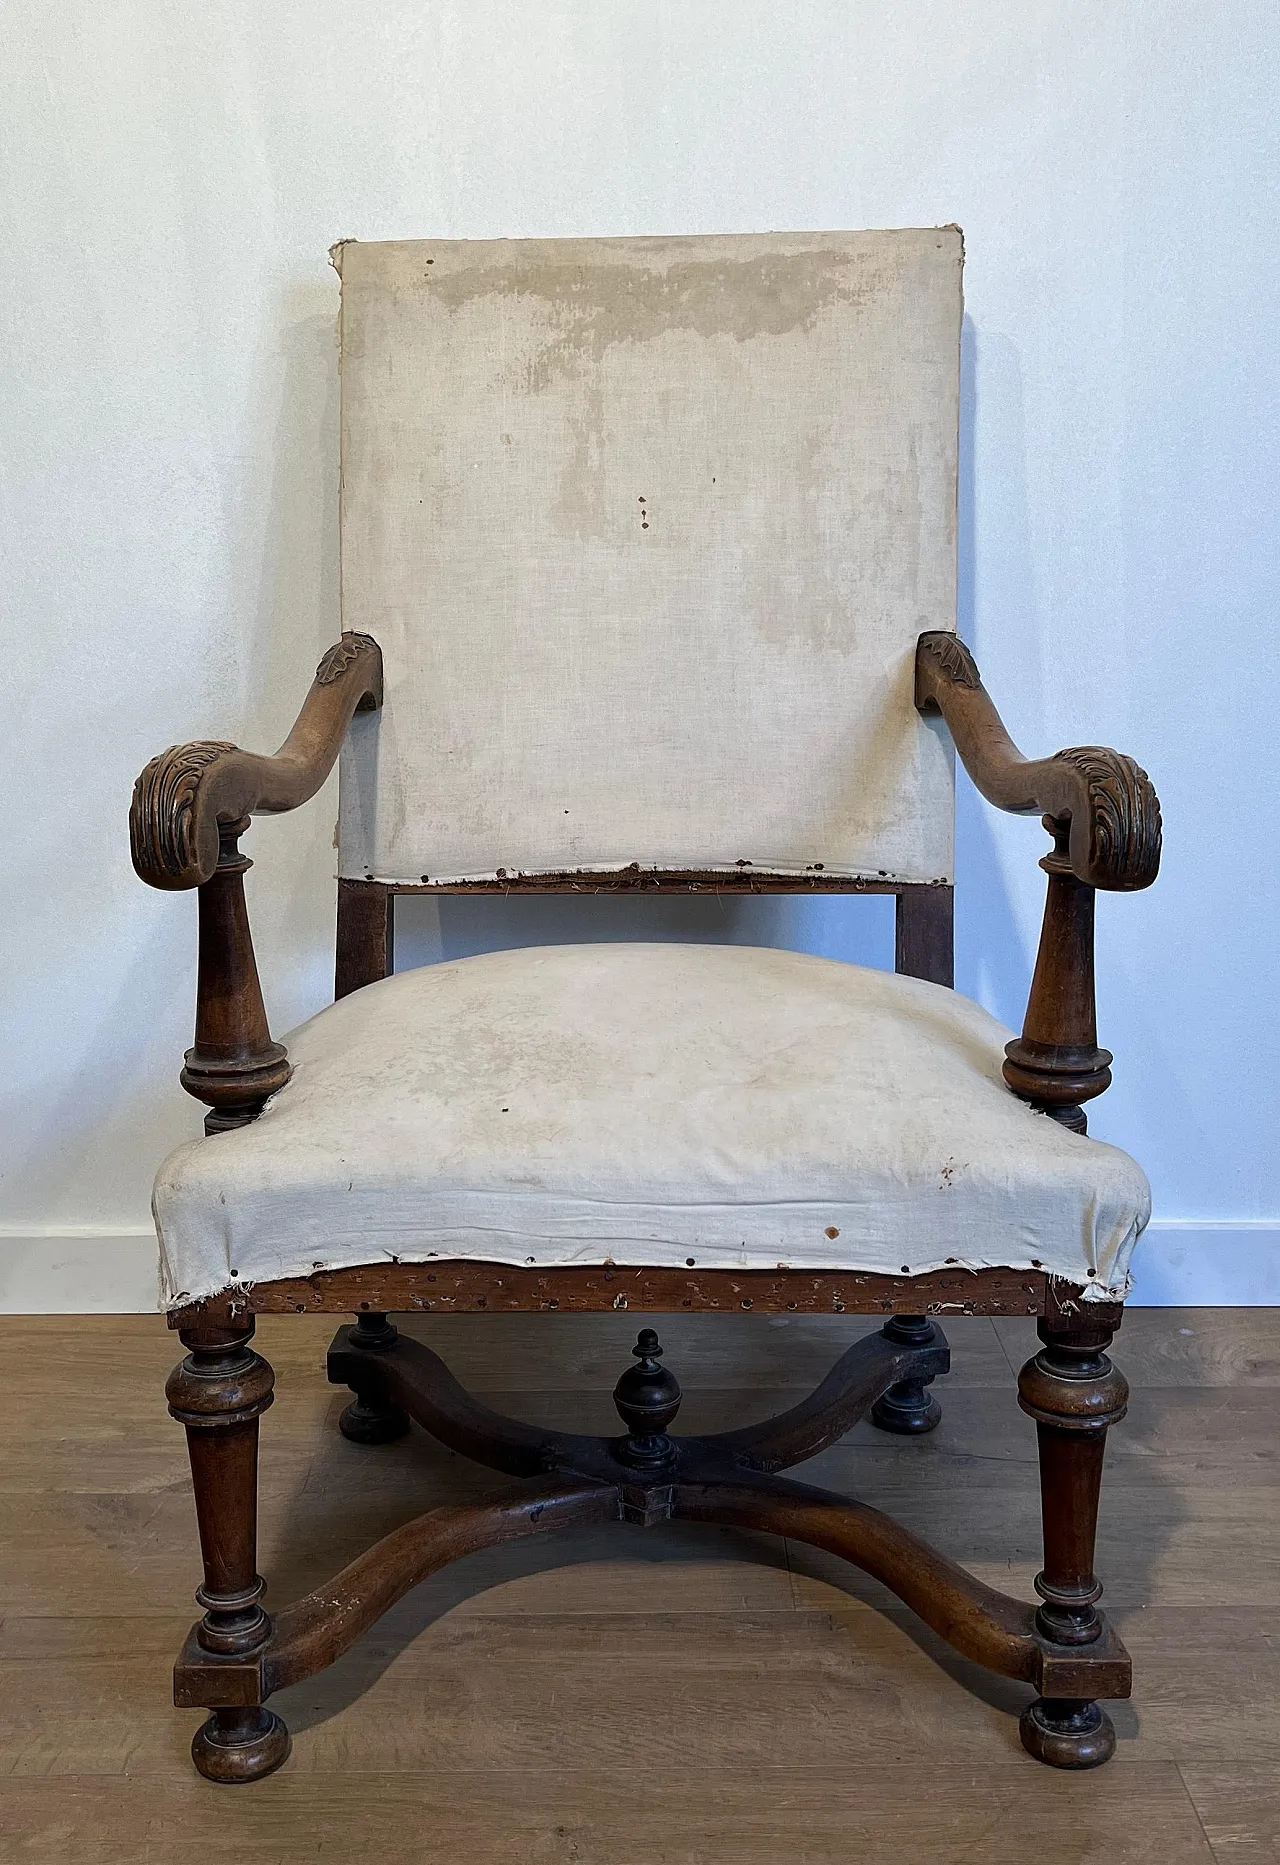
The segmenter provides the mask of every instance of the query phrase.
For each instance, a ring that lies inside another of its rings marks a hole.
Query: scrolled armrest
[[[968,648],[952,633],[932,632],[919,636],[915,673],[917,709],[942,712],[962,762],[978,790],[997,807],[1013,813],[1040,814],[1068,827],[1065,854],[1076,879],[1101,890],[1134,891],[1151,885],[1159,871],[1162,826],[1158,798],[1148,776],[1134,760],[1102,746],[1071,747],[1043,760],[1027,760],[1007,733]]]
[[[382,662],[377,642],[365,635],[347,632],[323,657],[294,727],[275,757],[256,756],[223,741],[201,741],[171,748],[146,766],[136,784],[129,818],[133,865],[142,880],[162,890],[198,889],[199,948],[194,1046],[186,1052],[181,1085],[208,1108],[207,1134],[248,1124],[291,1077],[285,1046],[272,1040],[259,982],[243,888],[243,873],[252,863],[239,851],[238,839],[253,814],[288,812],[314,795],[333,766],[354,712],[382,705]]]
[[[928,632],[917,640],[914,699],[921,712],[939,711],[949,727],[960,758],[979,791],[996,806],[1014,813],[1041,814],[1056,846],[1039,863],[1049,877],[1041,938],[1022,1034],[1006,1046],[1003,1078],[1014,1093],[1068,1128],[1083,1134],[1088,1130],[1084,1105],[1110,1085],[1112,1055],[1097,1044],[1094,979],[1094,890],[1132,891],[1150,886],[1158,873],[1161,849],[1161,815],[1155,791],[1144,771],[1132,760],[1104,747],[1073,747],[1041,761],[1025,759],[1005,730],[969,650],[952,633]]]
[[[135,784],[130,814],[132,862],[142,881],[166,891],[197,887],[210,879],[219,862],[220,826],[259,814],[287,812],[314,796],[333,767],[354,712],[382,705],[382,665],[379,645],[369,636],[347,632],[323,657],[293,729],[275,756],[252,755],[225,741],[199,741],[170,748],[148,763]]]

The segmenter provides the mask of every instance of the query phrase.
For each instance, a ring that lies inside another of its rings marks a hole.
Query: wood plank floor
[[[281,1773],[249,1789],[217,1790],[193,1775],[186,1750],[199,1717],[171,1708],[169,1669],[190,1619],[199,1561],[181,1430],[167,1419],[160,1390],[177,1345],[158,1319],[5,1319],[0,1336],[6,1415],[0,1463],[0,1862],[76,1865],[508,1862],[531,1865],[752,1865],[1154,1862],[1260,1865],[1280,1858],[1280,1464],[1277,1459],[1280,1311],[1151,1311],[1130,1314],[1116,1352],[1135,1389],[1130,1417],[1112,1436],[1098,1557],[1110,1607],[1135,1658],[1135,1700],[1115,1707],[1117,1759],[1097,1775],[1062,1776],[1023,1756],[1015,1720],[1028,1693],[955,1659],[880,1588],[835,1560],[782,1541],[693,1528],[612,1529],[481,1554],[424,1584],[334,1669],[275,1700],[294,1732],[294,1756]],[[944,1424],[925,1441],[889,1440],[864,1423],[805,1473],[886,1508],[987,1579],[1027,1597],[1039,1557],[1034,1431],[1014,1403],[1014,1371],[1035,1344],[1030,1322],[949,1322],[956,1370],[939,1384]],[[263,1422],[263,1565],[276,1604],[309,1588],[377,1537],[435,1501],[481,1495],[504,1481],[464,1463],[421,1434],[377,1450],[345,1443],[322,1365],[332,1320],[269,1317],[258,1341],[278,1370],[277,1403]],[[468,1383],[505,1410],[570,1428],[615,1430],[609,1393],[635,1336],[630,1317],[463,1317],[414,1323]],[[717,1315],[662,1323],[667,1358],[685,1386],[682,1429],[713,1428],[767,1414],[815,1383],[868,1321]]]

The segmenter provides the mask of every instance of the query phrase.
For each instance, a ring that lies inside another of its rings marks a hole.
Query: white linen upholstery
[[[350,995],[287,1038],[295,1075],[251,1126],[180,1147],[161,1168],[154,1193],[166,1298],[172,1305],[254,1282],[379,1261],[472,1258],[509,1264],[839,1268],[920,1273],[951,1264],[1045,1269],[1086,1287],[1089,1298],[1124,1295],[1130,1251],[1150,1212],[1143,1172],[1119,1149],[1070,1133],[1012,1096],[999,1075],[1007,1031],[971,1000],[929,983],[783,951],[745,947],[607,944],[505,951],[407,972]]]
[[[535,241],[345,243],[335,254],[342,277],[342,626],[374,635],[384,654],[385,706],[355,720],[342,763],[340,873],[411,883],[628,866],[828,873],[921,882],[952,878],[953,789],[950,739],[912,706],[914,647],[922,630],[954,629],[962,240],[957,228],[880,232]]]

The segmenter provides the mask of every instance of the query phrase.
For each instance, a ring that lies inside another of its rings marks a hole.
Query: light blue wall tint
[[[894,947],[894,901],[892,897],[692,896],[596,895],[538,897],[486,896],[427,898],[407,896],[396,901],[396,969],[489,951],[535,945],[606,941],[663,941],[758,945],[785,948],[892,970]]]

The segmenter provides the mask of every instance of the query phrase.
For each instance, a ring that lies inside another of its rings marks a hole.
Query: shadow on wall
[[[535,945],[585,942],[640,941],[757,945],[789,949],[892,969],[894,939],[892,897],[689,896],[656,897],[598,894],[575,897],[448,897],[435,901],[412,896],[396,902],[396,969],[489,951]]]
[[[301,694],[312,667],[339,633],[339,377],[334,290],[328,283],[292,289],[281,302],[277,350],[264,372],[264,387],[276,400],[269,483],[263,488],[261,512],[243,512],[242,599],[255,622],[245,641],[244,656],[252,680],[251,697]]]
[[[1025,413],[1021,364],[1016,346],[1006,337],[979,333],[967,314],[962,325],[958,515],[957,627],[982,669],[988,643],[978,625],[979,608],[988,618],[995,607],[1007,629],[1018,634],[1017,658],[1026,669],[1025,686],[1040,691],[1041,662],[1027,509]],[[956,804],[956,985],[1012,1028],[1020,1030],[1028,996],[1035,949],[1022,932],[1006,880],[994,826],[995,812],[976,791],[963,770],[958,770]],[[998,455],[990,477],[999,505],[997,521],[984,526],[983,564],[993,589],[979,592],[977,578],[979,381],[981,385],[982,434]],[[1037,860],[1050,844],[1028,822],[1028,861]],[[1029,756],[1045,754],[1027,730]],[[1017,741],[1024,723],[1011,717],[1007,720]],[[991,544],[1002,547],[1004,561],[992,563]]]
[[[240,743],[273,748],[290,728],[312,671],[340,631],[339,560],[339,384],[336,280],[295,286],[284,295],[273,347],[263,368],[262,402],[272,409],[271,445],[263,468],[262,515],[249,509],[242,514],[243,556],[241,601],[254,623],[245,638],[246,709],[235,731]],[[335,777],[326,792],[303,809],[279,819],[257,818],[244,847],[256,863],[246,887],[273,1029],[287,1030],[331,1002],[335,906],[333,837],[337,810]]]

